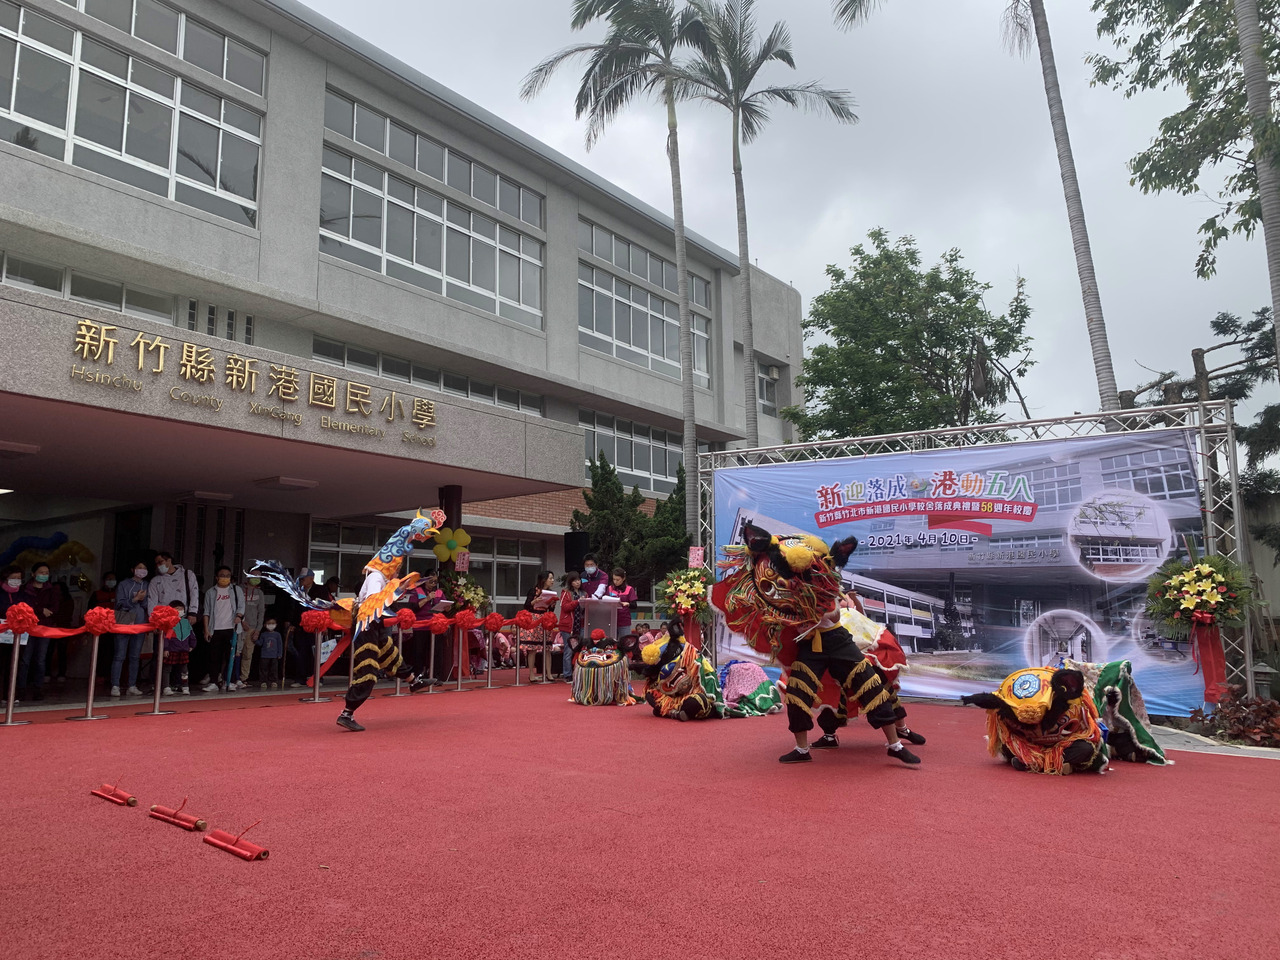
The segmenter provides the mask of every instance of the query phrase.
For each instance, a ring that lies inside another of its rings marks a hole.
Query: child
[[[262,687],[269,690],[274,682],[278,690],[283,687],[280,674],[281,661],[283,656],[283,639],[277,628],[277,621],[273,618],[267,618],[258,639],[260,663],[260,679]]]
[[[162,675],[163,688],[162,695],[171,696],[177,692],[171,684],[171,673],[174,666],[179,666],[180,689],[181,695],[189,695],[188,665],[191,651],[195,646],[194,630],[186,615],[185,604],[181,601],[174,601],[169,605],[179,613],[179,619],[170,633],[166,635]]]

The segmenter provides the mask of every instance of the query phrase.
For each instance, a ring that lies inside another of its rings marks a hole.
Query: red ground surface
[[[552,686],[372,700],[360,711],[368,732],[347,734],[333,724],[338,707],[262,699],[192,704],[184,714],[79,724],[56,722],[0,730],[4,785],[0,792],[0,956],[7,958],[353,958],[774,958],[1088,958],[1126,960],[1276,956],[1280,762],[1180,753],[1172,769],[1123,765],[1111,775],[1051,778],[1018,773],[989,759],[982,748],[983,714],[974,709],[912,705],[913,726],[930,736],[917,769],[886,759],[881,738],[861,723],[844,734],[845,745],[800,768],[775,762],[789,744],[782,717],[690,724],[654,719],[646,708],[582,708],[566,702],[567,686]],[[174,805],[183,798],[214,827],[236,831],[262,817],[250,836],[271,850],[267,862],[245,863],[145,814],[150,803]],[[141,800],[137,808],[118,807],[88,795],[92,786],[117,779]]]

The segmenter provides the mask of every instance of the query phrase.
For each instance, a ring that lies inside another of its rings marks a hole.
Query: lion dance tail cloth
[[[670,635],[666,640],[646,646],[641,654],[648,680],[645,698],[656,716],[688,720],[716,718],[724,715],[725,707],[718,676],[709,661],[691,644],[685,642],[679,620],[668,623]]]

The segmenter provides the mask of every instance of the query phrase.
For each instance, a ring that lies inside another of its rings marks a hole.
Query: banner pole
[[[101,635],[92,634],[90,671],[89,669],[88,688],[85,714],[65,718],[69,720],[74,721],[97,720],[106,719],[108,715],[95,715],[93,712],[95,692],[97,667]],[[11,698],[10,703],[12,703],[12,686],[11,689]]]
[[[10,676],[8,686],[5,719],[2,726],[14,726],[31,724],[29,720],[13,721],[13,715],[16,692],[16,687],[20,656],[20,637],[16,632],[10,631],[13,635],[13,650],[11,658]],[[90,689],[92,697],[92,678],[91,676]]]

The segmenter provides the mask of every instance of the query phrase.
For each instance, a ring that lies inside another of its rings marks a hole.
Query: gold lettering
[[[348,382],[346,388],[346,413],[360,413],[367,418],[371,412],[371,387],[353,382]]]
[[[247,359],[235,354],[229,354],[226,360],[225,371],[225,383],[234,390],[246,391],[253,394],[256,390],[256,381],[258,374],[256,359]]]
[[[183,343],[179,371],[182,377],[202,383],[212,382],[217,379],[211,349],[188,343]]]
[[[309,401],[310,405],[332,410],[336,409],[336,391],[337,383],[336,378],[310,373],[309,378]]]
[[[164,369],[166,352],[170,345],[157,336],[149,341],[143,333],[139,332],[131,343],[131,347],[137,351],[137,370],[142,371],[144,367],[145,354],[153,352],[157,354],[156,359],[156,366],[150,371],[155,374],[163,373]]]
[[[109,335],[117,330],[117,327],[82,319],[78,321],[75,336],[74,352],[84,360],[100,361],[105,348],[107,355],[106,364],[111,365],[114,360],[114,350],[119,341]]]

